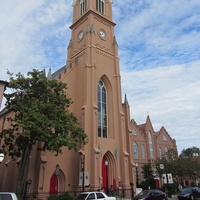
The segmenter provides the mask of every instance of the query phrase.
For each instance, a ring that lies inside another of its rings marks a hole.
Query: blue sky
[[[168,132],[176,141],[179,152],[183,149],[195,146],[200,148],[200,90],[200,0],[195,0],[115,0],[113,6],[113,19],[116,24],[115,31],[116,38],[119,46],[119,52],[121,75],[122,93],[127,95],[131,110],[131,117],[139,124],[144,123],[146,119],[147,114],[149,114],[155,131],[159,130],[161,126],[164,126]],[[31,0],[27,1],[23,0],[0,0],[0,80],[9,80],[6,71],[8,70],[15,73],[19,72],[26,73],[34,68],[39,69],[47,69],[51,67],[53,72],[61,67],[65,64],[67,52],[67,48],[71,33],[69,27],[72,21],[72,0]]]

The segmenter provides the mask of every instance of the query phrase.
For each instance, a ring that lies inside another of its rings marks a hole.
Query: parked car
[[[133,200],[166,200],[168,199],[167,194],[157,189],[152,189],[150,190],[144,190],[142,191],[133,198]]]
[[[178,195],[178,200],[195,200],[200,199],[200,188],[196,187],[190,187],[182,189]]]
[[[105,194],[106,193],[100,192],[86,192],[82,193],[75,198],[75,200],[98,200],[96,199],[101,200],[116,200],[116,198],[114,197],[110,197]]]
[[[18,199],[15,193],[5,192],[0,192],[0,200],[18,200]]]

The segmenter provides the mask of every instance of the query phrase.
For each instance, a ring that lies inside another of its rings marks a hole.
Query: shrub
[[[53,195],[48,197],[47,200],[73,200],[73,196],[68,192],[64,192],[66,193],[58,195]]]

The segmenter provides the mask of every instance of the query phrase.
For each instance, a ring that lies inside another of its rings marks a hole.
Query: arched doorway
[[[115,159],[113,155],[109,150],[103,157],[102,162],[102,186],[103,191],[107,193],[108,195],[109,191],[111,191],[116,190],[116,166]]]
[[[50,183],[50,189],[49,193],[52,194],[58,194],[58,179],[55,173],[54,173],[51,178]]]
[[[50,184],[49,193],[52,194],[58,194],[60,192],[64,192],[65,190],[65,177],[63,171],[61,170],[59,165],[56,165],[56,168],[50,180]]]
[[[102,160],[102,173],[103,183],[102,181],[103,187],[103,191],[105,192],[109,192],[107,191],[108,189],[108,161],[105,156],[104,156]]]

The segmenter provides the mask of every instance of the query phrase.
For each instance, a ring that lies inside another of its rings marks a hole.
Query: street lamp
[[[160,166],[160,168],[162,171],[163,169],[166,176],[166,181],[168,193],[168,196],[171,197],[170,189],[169,185],[169,181],[167,172],[166,165],[164,166],[165,165],[161,163]],[[163,178],[164,178],[164,177],[163,176]]]
[[[139,176],[138,163],[135,164],[136,170],[136,187],[138,187],[139,183]]]
[[[105,163],[106,169],[106,193],[108,196],[108,161],[106,159]]]
[[[85,156],[83,153],[81,162],[82,168],[82,192],[84,192],[85,186]]]
[[[25,186],[24,197],[23,199],[26,200],[26,198],[28,195],[29,193],[30,195],[30,188],[32,181],[31,179],[28,179],[26,182]]]

